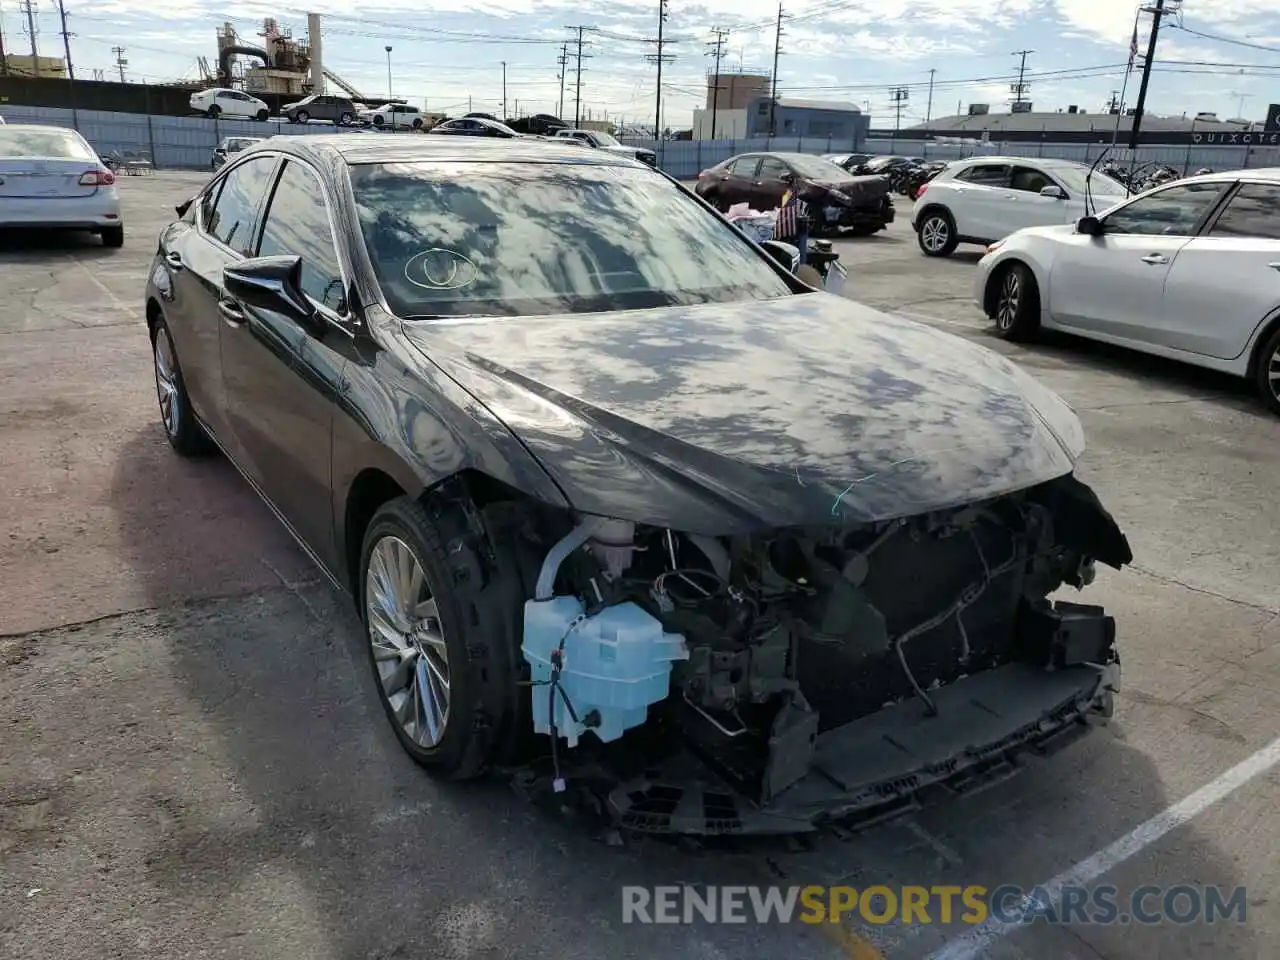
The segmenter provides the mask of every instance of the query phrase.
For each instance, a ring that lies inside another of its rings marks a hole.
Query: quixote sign
[[[1237,145],[1280,146],[1280,130],[1266,131],[1199,132],[1191,132],[1191,142],[1198,145]]]
[[[1264,126],[1264,131],[1271,133],[1275,133],[1280,132],[1280,104],[1270,104]]]

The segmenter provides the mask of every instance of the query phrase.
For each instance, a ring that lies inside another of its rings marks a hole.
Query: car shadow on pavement
[[[103,256],[119,256],[122,251],[118,249],[105,248],[100,237],[85,231],[39,230],[0,228],[0,256],[9,258],[15,255],[26,258],[38,259],[47,254],[91,253]]]
[[[1166,807],[1171,802],[1149,757],[1127,743],[1120,723],[990,792],[927,804],[915,817],[843,839],[829,832],[806,844],[718,844],[699,853],[661,843],[606,844],[582,822],[535,809],[497,778],[463,786],[431,779],[403,754],[377,702],[360,626],[347,600],[297,564],[282,570],[286,534],[224,460],[178,462],[156,430],[123,444],[111,499],[126,547],[123,555],[158,609],[148,622],[155,650],[141,679],[167,705],[159,728],[151,704],[122,707],[146,719],[154,746],[146,757],[99,755],[99,764],[163,766],[113,800],[153,827],[116,876],[137,869],[147,890],[163,891],[163,900],[138,907],[153,943],[201,941],[213,956],[271,958],[546,958],[552,960],[673,957],[874,956],[833,947],[815,927],[621,925],[621,885],[811,883],[1033,885],[1078,862]],[[1119,869],[1111,883],[1233,884],[1232,863],[1191,825],[1161,854],[1158,873],[1148,856]],[[1149,957],[1159,936],[1162,959],[1194,945],[1155,927],[1091,932],[1110,944],[1098,952],[1112,958]],[[237,592],[196,590],[201,579],[237,582],[211,560],[256,574],[265,563],[280,570],[275,584]],[[935,928],[904,936],[891,957],[916,957],[942,933]],[[1254,956],[1243,927],[1215,957]],[[90,673],[69,685],[68,697],[83,697],[106,678]],[[210,599],[177,604],[174,577]],[[1054,941],[1037,957],[1067,956]]]
[[[1133,380],[1136,385],[1145,383],[1157,388],[1193,395],[1187,398],[1220,405],[1270,422],[1274,419],[1263,406],[1252,381],[1220,372],[1167,359],[1142,352],[1054,330],[1041,332],[1035,343],[1020,347],[1016,360],[1030,369],[1045,365],[1045,359],[1068,367],[1086,360],[1092,368],[1120,375]]]

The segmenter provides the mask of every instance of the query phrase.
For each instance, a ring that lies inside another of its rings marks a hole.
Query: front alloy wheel
[[[373,660],[389,709],[405,738],[420,747],[430,749],[440,745],[450,718],[450,677],[448,652],[437,603],[426,581],[423,564],[404,540],[388,533],[374,543],[368,561],[365,589],[365,612]]]
[[[931,256],[945,256],[951,253],[956,244],[953,239],[952,226],[948,218],[938,212],[927,216],[920,226],[918,237],[920,247],[925,254]]]
[[[997,328],[1003,332],[1007,332],[1014,326],[1019,314],[1019,310],[1022,300],[1022,288],[1020,271],[1010,270],[1004,274],[997,297],[996,314],[995,319]]]
[[[1255,373],[1256,386],[1264,402],[1274,414],[1280,415],[1280,327],[1271,333],[1258,355]]]

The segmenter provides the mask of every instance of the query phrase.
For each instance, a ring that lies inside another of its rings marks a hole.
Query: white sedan
[[[224,116],[230,118],[252,119],[266,121],[271,113],[267,103],[242,91],[226,88],[210,88],[194,92],[189,99],[189,105],[191,109],[214,119]]]
[[[974,296],[1002,338],[1029,340],[1041,329],[1054,329],[1252,379],[1269,407],[1280,415],[1280,167],[1203,175],[1161,186],[1074,224],[1023,229],[990,246],[977,267]]]
[[[20,124],[0,125],[0,228],[88,230],[101,236],[104,246],[119,247],[123,244],[123,227],[114,175],[80,134],[74,130],[55,126]]]
[[[922,252],[931,257],[948,257],[960,243],[989,244],[1025,227],[1073,223],[1086,213],[1086,199],[1091,200],[1091,210],[1103,209],[1128,196],[1123,184],[1082,164],[1066,160],[992,157],[979,157],[950,163],[917,192],[911,219]]]

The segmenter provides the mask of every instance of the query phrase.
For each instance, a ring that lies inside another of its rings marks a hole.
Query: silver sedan
[[[123,226],[115,177],[84,138],[74,130],[62,127],[30,124],[7,124],[0,127],[0,228],[87,230],[101,236],[105,247],[120,247],[123,243]]]

